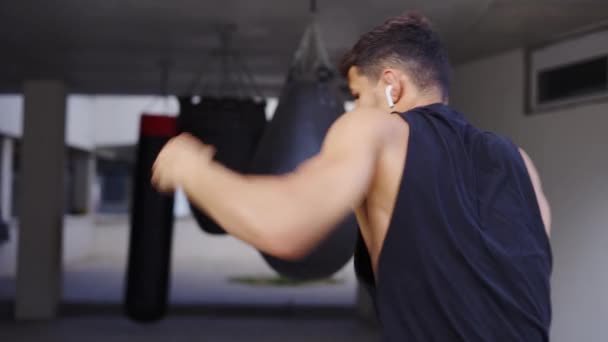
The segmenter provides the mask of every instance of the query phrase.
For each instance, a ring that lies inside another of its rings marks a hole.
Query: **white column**
[[[0,151],[0,211],[2,215],[0,219],[5,222],[10,222],[12,217],[12,192],[13,170],[14,143],[12,139],[7,137],[3,137],[0,142],[1,146]]]
[[[16,319],[49,319],[56,316],[61,292],[61,269],[64,187],[66,100],[66,87],[61,81],[26,81],[24,85],[24,118],[20,172],[19,235],[18,250],[15,313]]]

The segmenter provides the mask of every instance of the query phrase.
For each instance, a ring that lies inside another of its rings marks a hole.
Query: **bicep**
[[[542,219],[545,226],[546,231],[549,236],[551,227],[551,211],[549,203],[545,195],[542,187],[542,183],[538,172],[532,160],[529,156],[524,150],[520,148],[519,150],[522,157],[526,166],[527,170],[535,192]]]

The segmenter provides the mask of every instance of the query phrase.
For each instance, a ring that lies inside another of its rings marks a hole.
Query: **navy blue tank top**
[[[359,279],[371,291],[382,328],[384,341],[548,341],[551,313],[549,280],[552,266],[551,251],[532,184],[517,146],[504,137],[476,129],[461,114],[442,104],[434,104],[398,114],[409,124],[410,132],[406,162],[395,207],[378,262],[378,275],[375,283],[368,252],[360,235],[355,255],[355,266]]]

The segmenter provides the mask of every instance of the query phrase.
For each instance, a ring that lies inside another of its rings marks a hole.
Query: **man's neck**
[[[408,101],[400,101],[393,107],[393,111],[400,112],[406,112],[415,108],[420,107],[426,106],[437,103],[442,103],[444,102],[440,96],[420,96],[422,97],[417,97]]]

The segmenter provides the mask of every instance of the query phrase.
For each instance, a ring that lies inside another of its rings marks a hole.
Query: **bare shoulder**
[[[331,129],[334,130],[347,130],[353,134],[357,134],[362,138],[372,139],[382,141],[395,135],[396,132],[409,133],[408,123],[397,115],[392,115],[373,108],[360,108],[343,114],[334,124]]]
[[[526,151],[521,148],[518,148],[527,169],[532,185],[533,185],[541,215],[547,233],[549,236],[551,229],[551,211],[549,203],[544,193],[541,179],[538,171],[534,163],[531,158]]]
[[[540,177],[537,170],[535,165],[531,158],[526,151],[519,147],[519,151],[521,155],[527,169],[532,182],[535,187],[535,191],[537,186],[541,187]]]

